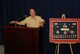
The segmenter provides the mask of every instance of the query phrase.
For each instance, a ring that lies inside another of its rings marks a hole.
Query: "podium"
[[[3,30],[4,36],[4,44],[5,50],[5,54],[39,54],[39,28],[31,28],[21,27],[7,26],[2,27],[4,28],[4,32]]]

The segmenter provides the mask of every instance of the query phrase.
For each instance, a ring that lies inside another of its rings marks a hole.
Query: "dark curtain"
[[[40,15],[44,20],[45,18],[46,23],[42,30],[43,34],[42,35],[42,54],[54,54],[55,46],[55,44],[53,44],[49,43],[49,18],[53,17],[55,17],[53,18],[58,17],[58,18],[62,16],[60,15],[64,12],[66,16],[66,18],[76,18],[74,17],[79,18],[80,16],[80,0],[0,0],[1,1],[0,4],[1,4],[0,7],[1,5],[0,12],[0,26],[3,26],[8,25],[9,21],[13,20],[17,20],[23,18],[24,20],[24,15],[30,16],[29,15],[29,8],[31,7],[35,7],[37,12],[37,15]],[[60,54],[71,54],[69,47],[69,45],[61,45],[60,50]],[[74,44],[72,45],[73,47],[74,54],[80,54],[80,45],[79,47],[80,44]],[[2,43],[3,42],[2,39],[2,34],[0,29],[0,42]]]

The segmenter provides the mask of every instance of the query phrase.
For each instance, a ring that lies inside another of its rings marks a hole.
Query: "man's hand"
[[[45,21],[41,21],[43,22],[40,22],[40,27],[43,27],[45,23]]]
[[[9,24],[13,24],[17,22],[16,21],[13,21],[9,22]]]

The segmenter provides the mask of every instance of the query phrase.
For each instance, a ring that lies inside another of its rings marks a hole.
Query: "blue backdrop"
[[[54,54],[55,44],[53,44],[49,43],[49,18],[54,17],[54,18],[57,17],[61,17],[62,12],[64,12],[67,18],[76,18],[74,17],[79,18],[80,16],[80,0],[0,0],[1,1],[0,4],[1,4],[0,7],[1,5],[0,10],[0,26],[4,26],[8,24],[10,22],[8,21],[15,20],[20,18],[24,18],[25,13],[28,17],[29,15],[29,8],[31,7],[35,7],[37,11],[37,15],[40,15],[44,20],[45,18],[46,23],[43,29],[42,30],[43,34],[42,35],[42,54]],[[69,45],[61,45],[60,50],[60,54],[72,54],[70,52]],[[80,45],[80,44],[75,44],[76,45],[71,45],[73,46],[74,54],[79,54],[80,52],[79,53],[80,47],[79,45]],[[3,37],[2,39],[3,35],[1,30],[3,29],[0,29],[0,30],[0,42],[2,45],[3,41]]]

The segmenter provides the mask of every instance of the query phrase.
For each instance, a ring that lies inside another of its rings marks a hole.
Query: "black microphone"
[[[19,21],[24,20],[27,16],[28,15],[24,15],[24,18],[20,18],[15,20],[15,21]]]

